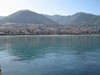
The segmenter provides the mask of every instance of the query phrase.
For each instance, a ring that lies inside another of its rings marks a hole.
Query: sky
[[[55,14],[64,15],[70,15],[74,14],[78,12],[82,12],[91,13],[96,15],[100,15],[100,0],[0,0],[0,16],[6,16],[11,14],[19,10],[23,10],[27,9],[38,13],[42,14],[57,15]]]

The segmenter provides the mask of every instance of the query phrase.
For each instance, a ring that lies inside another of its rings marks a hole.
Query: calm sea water
[[[2,66],[2,74],[5,75],[100,75],[100,36],[2,36],[4,37],[0,37],[0,63]]]

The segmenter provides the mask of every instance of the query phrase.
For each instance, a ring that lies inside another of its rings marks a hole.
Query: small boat
[[[1,69],[2,71],[1,66],[1,64],[0,67],[0,75],[1,75]]]

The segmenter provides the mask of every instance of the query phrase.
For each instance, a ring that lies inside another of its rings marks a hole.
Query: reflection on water
[[[13,37],[9,36],[10,37],[3,36],[5,37],[0,37],[0,63],[2,64],[3,70],[3,74],[6,75],[44,75],[82,75],[100,75],[100,71],[99,73],[100,67],[100,36],[17,36]]]

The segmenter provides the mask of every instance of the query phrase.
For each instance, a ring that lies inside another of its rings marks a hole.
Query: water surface
[[[100,75],[100,36],[2,36],[4,37],[0,37],[0,63],[2,66],[2,74],[5,75]]]

